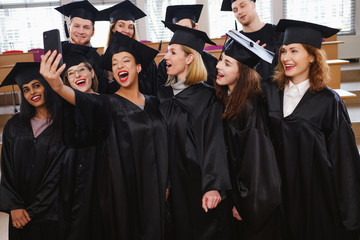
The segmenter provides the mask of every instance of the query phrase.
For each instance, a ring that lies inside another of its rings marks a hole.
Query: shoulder
[[[203,59],[214,61],[216,61],[217,63],[217,58],[213,55],[205,51],[203,51],[201,55]]]
[[[20,131],[24,128],[24,124],[22,120],[21,121],[20,113],[17,113],[10,117],[10,118],[6,123],[4,129],[3,134],[9,137],[11,137],[11,135],[16,134],[17,130],[20,129]]]

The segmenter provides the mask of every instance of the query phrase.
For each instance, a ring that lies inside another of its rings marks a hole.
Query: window
[[[169,41],[172,35],[172,32],[164,27],[164,24],[160,21],[165,19],[165,15],[167,6],[171,5],[188,4],[196,4],[196,0],[182,0],[180,4],[178,0],[147,0],[146,2],[145,13],[147,13],[146,22],[147,33],[148,39],[147,40],[154,42],[159,42],[160,40],[165,41]]]
[[[42,47],[43,43],[42,36],[43,32],[50,29],[59,28],[63,25],[61,16],[54,8],[60,5],[60,1],[42,0],[35,1],[17,0],[0,0],[0,22],[2,23],[0,26],[0,30],[2,34],[0,34],[0,52],[11,50],[21,50],[26,51],[33,48]],[[60,31],[63,38],[64,36],[64,31]]]
[[[355,0],[304,0],[300,1],[296,0],[284,0],[284,18],[306,21],[329,26],[329,27],[340,28],[343,30],[338,34],[355,34]]]
[[[209,26],[210,32],[209,34],[211,38],[215,38],[220,37],[225,34],[228,30],[235,29],[235,20],[237,23],[238,30],[241,30],[241,25],[235,18],[233,12],[224,12],[220,11],[222,2],[222,0],[208,0],[209,4]],[[256,9],[259,16],[262,21],[268,23],[272,23],[272,0],[256,0]]]

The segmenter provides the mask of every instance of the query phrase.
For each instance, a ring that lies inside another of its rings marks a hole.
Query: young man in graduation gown
[[[55,9],[68,18],[68,23],[69,43],[76,44],[86,46],[91,46],[91,39],[95,32],[94,23],[95,25],[96,18],[99,12],[91,3],[86,0],[82,1],[74,2],[55,8]],[[110,82],[108,78],[108,73],[100,65],[100,56],[97,52],[89,58],[89,62],[94,69],[97,76],[99,82],[98,91],[100,93],[112,93],[116,91],[119,86],[111,80]]]
[[[195,5],[178,5],[168,6],[166,13],[165,21],[194,29],[199,29],[197,23],[200,17],[203,6],[202,4],[197,4]],[[201,55],[207,71],[208,75],[206,82],[208,85],[213,86],[213,82],[216,76],[216,69],[217,59],[211,54],[205,51],[202,51]],[[164,86],[168,78],[166,68],[166,64],[165,60],[161,60],[158,66],[156,77],[156,82],[157,90]]]
[[[273,62],[274,63],[270,64],[265,61],[261,60],[259,64],[256,69],[262,78],[262,84],[266,82],[271,82],[274,69],[277,64],[277,60],[278,50],[282,43],[283,33],[275,31],[275,25],[267,23],[262,22],[258,15],[256,11],[256,0],[223,0],[221,8],[221,11],[233,11],[234,15],[239,22],[242,26],[242,30],[240,32],[255,42],[259,40],[260,41],[259,45],[266,44],[264,48],[276,54]]]

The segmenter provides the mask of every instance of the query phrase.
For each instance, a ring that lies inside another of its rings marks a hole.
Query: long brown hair
[[[310,55],[314,57],[314,62],[310,63],[309,76],[310,87],[309,90],[313,92],[319,91],[326,87],[327,82],[330,80],[330,70],[328,65],[326,62],[326,53],[321,49],[316,48],[316,47],[305,44],[301,44],[305,49],[308,53]],[[282,47],[280,47],[279,52],[279,56],[278,63],[275,69],[274,77],[273,81],[277,83],[280,89],[283,90],[286,84],[288,84],[291,79],[285,75],[285,70],[281,62],[281,51]]]
[[[228,85],[222,86],[218,85],[215,80],[214,85],[218,99],[223,103],[227,110],[223,113],[222,117],[227,120],[235,120],[239,115],[244,108],[247,100],[250,96],[258,95],[262,96],[262,92],[260,82],[260,75],[256,71],[256,70],[246,65],[236,61],[239,71],[240,75],[236,82],[235,87],[233,91],[229,96],[228,91]]]
[[[83,63],[86,68],[91,72],[92,69],[94,72],[94,77],[92,79],[92,83],[91,87],[94,92],[97,92],[98,90],[98,81],[95,71],[94,71],[92,66],[90,66],[92,65],[86,62],[82,62],[79,64]],[[64,74],[63,79],[63,80],[65,84],[66,85],[70,87],[71,87],[71,86],[66,75],[67,74]]]
[[[110,42],[113,37],[114,34],[113,29],[114,29],[116,24],[119,20],[116,21],[112,23],[111,23],[108,35],[108,39],[106,45],[107,46],[109,46]],[[139,40],[137,35],[135,23],[134,21],[134,33],[132,37],[134,39],[138,41]]]
[[[185,54],[185,56],[187,56],[191,53],[194,57],[193,61],[189,64],[189,66],[184,84],[187,85],[191,85],[199,82],[204,81],[207,79],[207,71],[202,59],[201,55],[195,50],[189,47],[182,45],[180,45]],[[177,76],[169,76],[168,80],[166,84],[168,87],[176,77]]]

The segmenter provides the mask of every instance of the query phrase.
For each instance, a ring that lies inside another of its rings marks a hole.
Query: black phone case
[[[57,50],[57,52],[62,54],[62,48],[60,38],[60,34],[58,29],[55,29],[51,30],[43,32],[44,53],[45,54],[50,50],[52,51]],[[61,61],[58,67],[59,67],[63,64],[63,60],[61,57]]]

